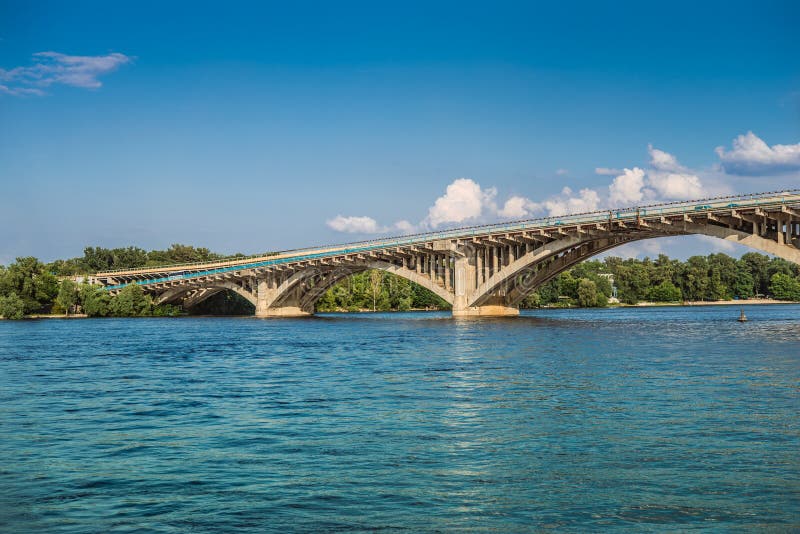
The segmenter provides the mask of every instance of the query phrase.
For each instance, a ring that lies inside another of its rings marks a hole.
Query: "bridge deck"
[[[116,289],[132,283],[147,285],[245,270],[271,267],[291,263],[324,259],[330,257],[425,244],[445,240],[460,240],[526,231],[555,231],[591,225],[632,221],[650,221],[662,218],[689,215],[730,214],[732,210],[752,212],[758,209],[772,210],[786,206],[800,206],[800,190],[724,197],[616,209],[556,217],[550,217],[479,226],[465,227],[442,231],[365,241],[329,246],[286,251],[275,254],[200,263],[193,263],[160,267],[120,270],[97,273],[93,278],[110,289]]]

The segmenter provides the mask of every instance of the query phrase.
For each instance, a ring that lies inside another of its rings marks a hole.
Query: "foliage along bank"
[[[605,306],[612,294],[612,280],[619,300],[627,305],[642,302],[714,301],[767,296],[780,300],[800,301],[800,266],[758,253],[746,253],[739,260],[723,254],[694,256],[682,262],[660,254],[656,259],[623,259],[616,257],[586,261],[561,274],[532,293],[523,303],[523,307],[554,306],[573,306],[590,307]],[[223,257],[206,249],[173,244],[168,250],[147,252],[136,247],[109,249],[87,246],[82,257],[45,264],[32,257],[19,258],[7,267],[0,266],[0,317],[18,319],[31,314],[82,312],[90,316],[172,316],[187,312],[177,306],[156,304],[138,285],[127,286],[114,297],[97,286],[75,283],[69,276],[91,274],[100,270],[129,268],[219,259]],[[449,305],[432,292],[403,278],[381,271],[365,271],[342,280],[325,293],[317,303],[317,311],[401,311],[415,309],[448,309]],[[220,315],[244,315],[253,313],[253,306],[240,296],[229,292],[221,292],[196,306],[189,313]]]
[[[622,259],[618,257],[608,257],[602,260],[588,260],[563,273],[538,289],[526,299],[524,306],[531,307],[563,304],[585,306],[604,304],[612,294],[612,279],[620,302],[626,304],[645,302],[717,301],[769,296],[779,300],[800,301],[800,266],[779,258],[774,258],[758,253],[747,253],[738,259],[720,253],[704,256],[693,256],[684,261],[672,259],[663,254],[654,259]]]

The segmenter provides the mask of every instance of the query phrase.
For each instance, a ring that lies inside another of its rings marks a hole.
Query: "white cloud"
[[[5,85],[0,84],[0,93],[8,94],[15,96],[41,96],[45,94],[42,90],[33,88],[17,87],[9,87]]]
[[[644,196],[644,185],[645,171],[635,166],[633,169],[624,169],[613,181],[609,186],[609,203],[614,206],[618,206],[629,205],[641,201]]]
[[[550,216],[564,215],[594,211],[596,211],[600,206],[601,201],[598,193],[594,190],[586,188],[580,190],[578,196],[573,196],[573,192],[569,187],[565,187],[559,196],[552,197],[541,203]]]
[[[495,188],[482,189],[480,185],[472,179],[464,178],[459,178],[447,186],[445,194],[437,199],[429,209],[428,217],[425,222],[434,228],[440,225],[450,223],[460,223],[465,221],[477,219],[483,215],[486,209],[491,212],[497,211],[493,201],[497,193]]]
[[[563,168],[560,168],[556,170],[556,174],[560,176],[564,176],[568,174],[569,174],[569,172],[568,170]]]
[[[112,53],[101,56],[73,56],[55,52],[49,51],[33,54],[34,64],[30,66],[18,67],[8,70],[0,69],[0,92],[16,96],[33,95],[40,96],[44,94],[43,88],[56,84],[61,84],[76,87],[94,89],[103,86],[98,77],[114,71],[120,66],[130,62],[132,58],[120,53]]]
[[[707,247],[711,249],[710,252],[724,252],[729,253],[737,250],[737,245],[733,242],[706,235],[698,235],[697,239],[703,242]]]
[[[727,151],[721,146],[715,150],[719,157],[721,166],[725,172],[736,175],[757,175],[761,174],[768,175],[800,170],[800,143],[792,145],[776,145],[770,146],[751,131],[744,135],[739,135],[732,143],[732,149]]]
[[[406,220],[400,220],[395,223],[393,227],[397,231],[402,234],[411,234],[417,232],[419,228]]]
[[[393,231],[405,234],[429,230],[444,225],[460,225],[489,222],[505,219],[520,219],[538,215],[559,216],[648,203],[678,200],[690,200],[729,193],[732,176],[724,174],[719,168],[693,169],[683,166],[673,154],[648,145],[649,165],[620,169],[595,167],[595,174],[614,176],[610,184],[580,189],[577,193],[565,186],[559,194],[538,202],[520,195],[509,196],[499,207],[496,201],[498,193],[494,187],[484,188],[474,180],[465,177],[454,180],[428,210],[428,215],[417,225],[403,219],[389,226],[382,226],[369,217],[338,217],[327,222],[330,227],[340,231],[367,233],[380,233]],[[761,143],[759,153],[763,155],[764,148],[772,154],[779,153],[783,166],[790,160],[795,150],[800,151],[800,145],[776,145],[771,148],[750,133],[734,142],[734,151],[721,154],[728,158],[744,145],[741,140],[751,136]],[[657,253],[656,245],[647,244],[630,250],[650,254]]]
[[[680,171],[684,169],[678,162],[675,156],[666,152],[655,148],[651,145],[648,145],[648,152],[650,156],[650,164],[653,169],[660,171]]]
[[[699,198],[707,195],[699,177],[680,164],[675,156],[649,145],[648,150],[651,158],[650,163],[651,167],[647,174],[647,185],[656,193],[656,197],[660,200],[687,200]]]
[[[502,208],[498,211],[498,215],[502,218],[509,219],[518,219],[526,217],[541,209],[540,205],[524,197],[518,196],[513,196],[505,202]]]
[[[326,224],[331,228],[340,232],[355,233],[380,233],[386,230],[379,226],[375,219],[367,216],[350,216],[346,217],[338,214],[336,217],[327,221]]]
[[[688,200],[695,199],[707,196],[698,176],[692,174],[678,173],[657,173],[651,172],[649,175],[649,183],[656,191],[663,200]]]

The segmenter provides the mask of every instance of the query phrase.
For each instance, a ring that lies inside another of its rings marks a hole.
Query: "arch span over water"
[[[401,276],[430,290],[452,305],[454,315],[514,315],[521,300],[538,286],[572,265],[623,244],[645,239],[681,235],[705,235],[736,243],[800,264],[800,190],[664,204],[474,227],[281,253],[276,255],[226,260],[209,263],[99,273],[94,280],[115,292],[128,284],[138,284],[164,302],[182,299],[188,304],[195,303],[220,290],[234,291],[253,303],[259,316],[311,315],[315,303],[332,285],[346,276],[368,269],[378,269]]]

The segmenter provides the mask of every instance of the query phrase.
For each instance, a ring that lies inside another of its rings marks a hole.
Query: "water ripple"
[[[748,324],[737,324],[738,307],[533,311],[515,319],[453,320],[440,313],[344,315],[331,314],[306,320],[270,320],[211,318],[0,322],[0,530],[11,532],[443,531],[748,530],[792,531],[800,528],[800,306],[747,307]]]

